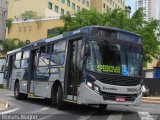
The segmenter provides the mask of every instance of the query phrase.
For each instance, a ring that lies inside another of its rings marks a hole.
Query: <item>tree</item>
[[[1,47],[2,45],[3,50],[0,51],[0,53],[1,55],[5,55],[7,52],[18,48],[23,47],[25,46],[25,42],[20,40],[16,38],[12,39],[10,39],[2,40],[0,42]]]
[[[26,21],[26,20],[30,19],[34,19],[37,18],[37,13],[33,11],[26,11],[20,15],[21,18]]]
[[[52,29],[55,31],[59,34],[69,31],[74,30],[81,27],[85,26],[94,25],[100,25],[104,26],[115,27],[131,31],[132,32],[139,34],[142,40],[143,44],[144,52],[144,56],[143,61],[144,59],[144,66],[147,62],[151,62],[154,57],[155,59],[158,55],[160,51],[159,47],[160,43],[158,41],[156,36],[155,31],[158,25],[157,21],[155,20],[151,20],[150,22],[144,21],[143,16],[144,18],[143,9],[141,9],[137,10],[131,18],[128,18],[126,15],[125,11],[120,9],[116,9],[112,11],[106,11],[106,12],[102,14],[98,12],[95,11],[97,10],[86,10],[84,9],[73,16],[72,16],[69,14],[62,16],[61,18],[64,22],[64,27],[54,28]]]
[[[8,28],[8,32],[9,32],[12,25],[13,20],[14,19],[10,18],[6,20],[6,27]]]

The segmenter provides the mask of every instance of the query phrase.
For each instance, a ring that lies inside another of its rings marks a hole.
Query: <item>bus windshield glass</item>
[[[124,76],[140,76],[141,71],[142,53],[140,48],[135,48],[131,46],[124,45],[118,44],[110,44],[109,42],[105,41],[90,41],[89,44],[89,54],[87,57],[86,64],[86,68],[91,71],[97,72],[110,73],[116,74],[120,74]]]

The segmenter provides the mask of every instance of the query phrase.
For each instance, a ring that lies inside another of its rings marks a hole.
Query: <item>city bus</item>
[[[46,39],[42,39],[32,43],[27,44],[25,47],[14,50],[7,53],[6,61],[5,74],[5,83],[8,89],[14,91],[14,95],[16,99],[26,99],[28,95],[32,95],[42,97],[51,100],[51,103],[57,105],[57,109],[64,109],[65,103],[68,102],[84,105],[97,105],[101,109],[106,109],[107,105],[111,104],[120,105],[138,105],[141,103],[142,93],[141,89],[143,80],[142,77],[142,53],[143,51],[140,36],[134,33],[124,30],[117,28],[102,26],[89,26],[80,28],[70,32],[67,32],[58,36]]]

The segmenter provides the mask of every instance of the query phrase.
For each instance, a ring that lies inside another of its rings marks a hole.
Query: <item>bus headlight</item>
[[[87,83],[86,83],[89,88],[93,89],[93,84],[92,83],[87,81]]]
[[[94,85],[94,91],[98,93],[99,95],[100,91],[100,90],[98,86]]]
[[[100,88],[96,85],[91,82],[87,81],[86,80],[86,85],[91,89],[97,93],[99,94],[100,92]]]

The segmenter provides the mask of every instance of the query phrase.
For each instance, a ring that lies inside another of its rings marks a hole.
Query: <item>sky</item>
[[[125,0],[125,5],[128,6],[128,5],[131,6],[131,17],[135,11],[135,0]]]

